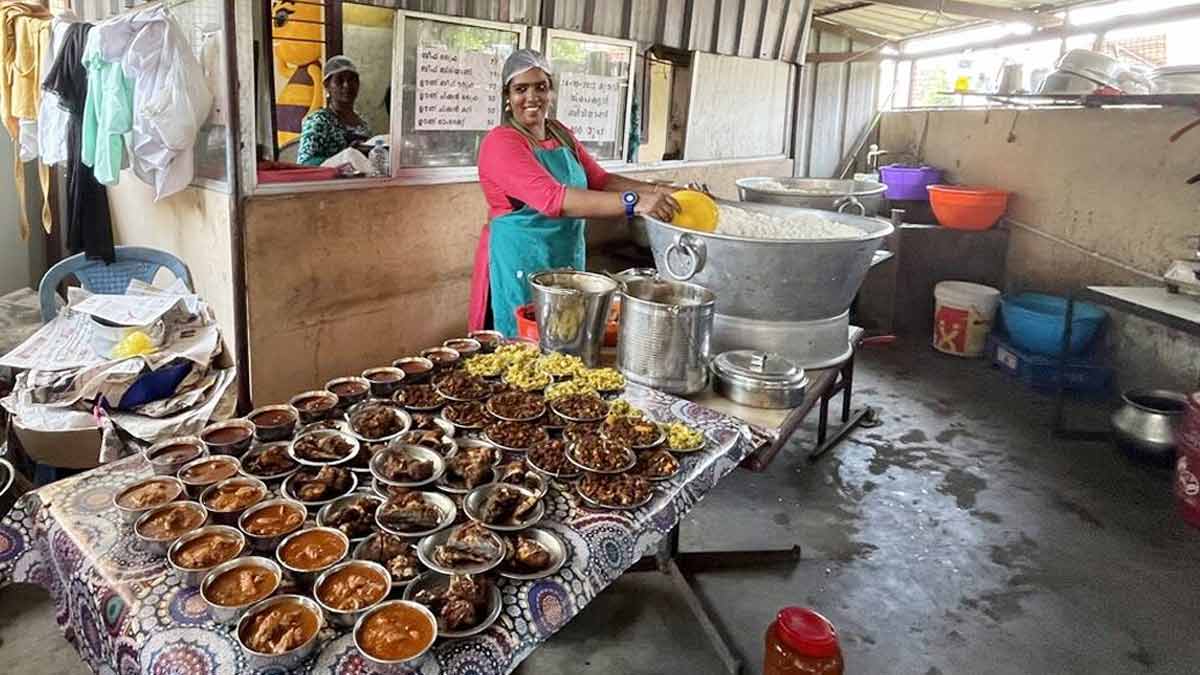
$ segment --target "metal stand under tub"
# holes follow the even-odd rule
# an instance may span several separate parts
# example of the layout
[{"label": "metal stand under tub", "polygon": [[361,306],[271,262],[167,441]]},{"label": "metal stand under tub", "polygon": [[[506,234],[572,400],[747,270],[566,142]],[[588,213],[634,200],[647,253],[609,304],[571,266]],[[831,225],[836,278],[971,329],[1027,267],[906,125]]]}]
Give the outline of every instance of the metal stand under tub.
[{"label": "metal stand under tub", "polygon": [[[817,443],[807,457],[813,461],[843,440],[856,426],[874,424],[875,410],[868,406],[852,412],[851,405],[856,351],[863,341],[864,329],[852,326],[849,337],[850,355],[844,362],[824,369],[808,371],[809,387],[800,406],[783,410],[756,409],[738,405],[709,390],[687,398],[698,404],[741,419],[756,428],[752,433],[761,445],[740,464],[742,468],[757,472],[765,470],[814,408],[819,405]],[[796,563],[801,559],[801,548],[797,543],[786,549],[708,551],[679,551],[679,527],[678,523],[662,540],[654,557],[640,560],[629,571],[647,571],[655,569],[670,578],[673,588],[682,598],[722,663],[725,672],[735,675],[742,671],[743,660],[733,647],[695,589],[692,576],[702,572],[733,569],[754,569]],[[830,401],[841,394],[841,425],[830,434],[828,417]]]}]

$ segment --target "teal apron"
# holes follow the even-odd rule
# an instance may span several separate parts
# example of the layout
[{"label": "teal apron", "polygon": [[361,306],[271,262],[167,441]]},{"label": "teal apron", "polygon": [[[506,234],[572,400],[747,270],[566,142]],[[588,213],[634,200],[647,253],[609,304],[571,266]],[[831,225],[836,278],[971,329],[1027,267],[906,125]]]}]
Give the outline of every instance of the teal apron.
[{"label": "teal apron", "polygon": [[[585,224],[581,218],[549,218],[525,204],[518,210],[498,217],[490,222],[489,263],[490,300],[496,330],[510,337],[517,336],[515,310],[530,300],[528,279],[531,274],[548,269],[568,267],[581,270],[585,267]],[[569,188],[587,189],[587,177],[582,165],[567,146],[550,150],[537,148],[534,155],[555,179]]]}]

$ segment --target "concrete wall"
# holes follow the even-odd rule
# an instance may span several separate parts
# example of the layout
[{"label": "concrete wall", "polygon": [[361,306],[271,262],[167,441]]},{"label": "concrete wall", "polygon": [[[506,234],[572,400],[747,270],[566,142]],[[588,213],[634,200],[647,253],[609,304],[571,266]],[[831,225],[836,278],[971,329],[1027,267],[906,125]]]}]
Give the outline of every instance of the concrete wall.
[{"label": "concrete wall", "polygon": [[127,171],[123,173],[119,184],[108,189],[115,241],[119,244],[156,247],[172,253],[188,264],[196,292],[212,306],[231,350],[236,349],[235,320],[230,221],[229,217],[230,197],[223,193],[194,187],[190,187],[156,203],[151,188]]},{"label": "concrete wall", "polygon": [[0,295],[29,285],[29,256],[28,243],[20,238],[19,207],[14,185],[13,160],[14,144],[6,133],[0,135]]},{"label": "concrete wall", "polygon": [[[1022,111],[909,111],[884,114],[880,146],[893,152],[917,151],[926,114],[930,121],[921,154],[926,162],[946,169],[949,182],[996,185],[1014,192],[1007,215],[1013,220],[1007,262],[1007,291],[1038,290],[1059,293],[1084,285],[1111,284],[1153,285],[1171,260],[1187,253],[1184,237],[1198,232],[1200,189],[1184,182],[1199,171],[1200,132],[1193,132],[1170,144],[1168,136],[1195,118],[1193,112],[1182,109],[1143,110],[1131,109],[1083,109]],[[1200,352],[1196,342],[1166,330],[1110,311],[1113,316],[1110,346],[1122,385],[1149,384],[1192,390],[1200,379]]]},{"label": "concrete wall", "polygon": [[[354,374],[464,333],[472,259],[487,209],[477,183],[456,184],[334,191],[250,198],[245,204],[245,252],[252,398],[257,405],[280,401],[339,375]],[[790,175],[791,160],[706,165],[682,170],[638,172],[638,179],[704,180],[719,196],[735,196],[734,178],[746,175]],[[593,224],[591,242],[624,236],[623,224]]]}]

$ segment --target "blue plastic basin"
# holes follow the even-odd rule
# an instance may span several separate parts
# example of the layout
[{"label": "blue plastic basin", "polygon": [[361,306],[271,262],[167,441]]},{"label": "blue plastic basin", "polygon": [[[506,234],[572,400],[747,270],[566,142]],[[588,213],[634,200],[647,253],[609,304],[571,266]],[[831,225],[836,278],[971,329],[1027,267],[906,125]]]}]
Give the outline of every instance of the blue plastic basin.
[{"label": "blue plastic basin", "polygon": [[[1038,293],[1023,293],[1002,298],[1001,306],[1002,318],[1006,331],[1015,345],[1027,351],[1049,356],[1057,356],[1061,348],[1067,300],[1062,297]],[[1088,349],[1108,315],[1099,307],[1087,302],[1075,302],[1069,354],[1078,354]]]}]

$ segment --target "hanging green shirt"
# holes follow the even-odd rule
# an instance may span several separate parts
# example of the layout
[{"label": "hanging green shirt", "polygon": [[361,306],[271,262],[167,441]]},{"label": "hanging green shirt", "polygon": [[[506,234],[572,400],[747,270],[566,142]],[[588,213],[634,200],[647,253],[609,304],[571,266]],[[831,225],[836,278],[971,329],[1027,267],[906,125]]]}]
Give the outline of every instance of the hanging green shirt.
[{"label": "hanging green shirt", "polygon": [[123,73],[121,62],[108,62],[101,56],[99,39],[101,32],[93,30],[88,35],[82,61],[87,70],[88,86],[82,121],[81,161],[93,169],[96,180],[105,185],[116,185],[125,159],[125,134],[131,131],[133,120],[133,86]]},{"label": "hanging green shirt", "polygon": [[312,112],[303,119],[297,162],[307,165],[319,165],[327,159],[356,143],[364,142],[371,137],[371,132],[365,122],[357,125],[346,125],[331,109],[323,108]]}]

